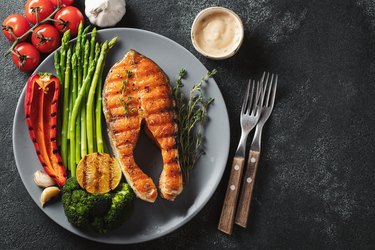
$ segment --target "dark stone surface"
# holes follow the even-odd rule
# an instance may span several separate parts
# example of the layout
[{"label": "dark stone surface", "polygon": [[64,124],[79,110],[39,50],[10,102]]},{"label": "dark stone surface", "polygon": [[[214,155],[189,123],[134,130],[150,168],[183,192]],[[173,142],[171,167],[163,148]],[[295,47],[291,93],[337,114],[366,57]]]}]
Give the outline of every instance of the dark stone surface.
[{"label": "dark stone surface", "polygon": [[[254,200],[248,230],[236,227],[231,237],[222,234],[216,229],[229,175],[228,168],[217,190],[210,201],[198,215],[183,227],[163,238],[142,244],[126,247],[130,249],[276,249],[375,249],[375,152],[373,128],[375,124],[375,52],[375,4],[373,0],[304,0],[173,1],[129,0],[126,17],[118,26],[146,29],[169,37],[190,50],[209,68],[217,68],[219,73],[215,78],[221,89],[229,111],[231,126],[231,158],[234,153],[240,134],[238,118],[243,91],[248,78],[259,77],[264,70],[280,73],[279,91],[273,114],[264,131],[262,158],[255,186]],[[108,246],[92,242],[73,235],[50,220],[33,202],[23,185],[16,168],[12,150],[12,123],[17,100],[29,74],[17,71],[10,59],[1,57],[0,112],[0,143],[2,147],[0,170],[0,249],[74,249],[103,248]],[[237,55],[230,59],[222,61],[213,61],[205,59],[194,50],[190,41],[190,28],[195,15],[203,8],[216,5],[229,7],[240,15],[246,27],[245,42]],[[0,21],[13,12],[23,13],[25,0],[0,1]],[[10,45],[1,34],[0,39],[2,53]],[[83,3],[78,3],[79,8],[83,9]]]}]

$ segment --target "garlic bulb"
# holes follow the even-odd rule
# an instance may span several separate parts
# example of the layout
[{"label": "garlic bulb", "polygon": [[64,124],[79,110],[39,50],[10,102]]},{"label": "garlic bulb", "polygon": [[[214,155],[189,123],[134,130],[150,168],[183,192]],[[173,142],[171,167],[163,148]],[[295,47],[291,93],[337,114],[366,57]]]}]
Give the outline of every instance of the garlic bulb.
[{"label": "garlic bulb", "polygon": [[85,14],[89,19],[91,23],[100,27],[108,27],[113,26],[119,22],[125,14],[126,10],[126,4],[125,0],[85,0]]},{"label": "garlic bulb", "polygon": [[41,206],[43,207],[46,202],[47,202],[54,197],[55,197],[60,194],[60,189],[57,187],[48,187],[43,190],[43,191],[40,198]]},{"label": "garlic bulb", "polygon": [[42,170],[39,170],[34,173],[34,181],[39,187],[44,188],[56,185],[55,181],[47,174]]}]

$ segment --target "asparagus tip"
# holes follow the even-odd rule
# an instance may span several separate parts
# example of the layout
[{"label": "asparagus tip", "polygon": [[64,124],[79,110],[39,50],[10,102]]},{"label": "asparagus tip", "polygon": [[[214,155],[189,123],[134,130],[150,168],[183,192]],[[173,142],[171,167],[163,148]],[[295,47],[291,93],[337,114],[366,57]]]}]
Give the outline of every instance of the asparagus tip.
[{"label": "asparagus tip", "polygon": [[109,43],[108,45],[110,49],[111,48],[115,45],[115,44],[117,41],[118,37],[114,37]]}]

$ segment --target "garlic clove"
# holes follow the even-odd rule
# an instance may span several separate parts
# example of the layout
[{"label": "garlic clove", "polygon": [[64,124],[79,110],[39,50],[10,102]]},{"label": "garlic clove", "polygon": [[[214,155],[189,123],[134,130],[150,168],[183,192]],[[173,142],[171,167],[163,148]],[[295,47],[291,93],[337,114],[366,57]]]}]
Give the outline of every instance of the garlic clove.
[{"label": "garlic clove", "polygon": [[55,181],[46,173],[42,170],[39,170],[34,173],[34,181],[36,185],[42,188],[45,188],[56,185]]},{"label": "garlic clove", "polygon": [[85,13],[89,20],[92,24],[101,27],[108,27],[116,25],[123,17],[126,12],[126,1],[124,0],[85,0]]},{"label": "garlic clove", "polygon": [[44,204],[50,200],[54,197],[55,197],[60,194],[60,189],[56,187],[48,187],[43,190],[43,191],[40,198],[41,206],[44,207]]}]

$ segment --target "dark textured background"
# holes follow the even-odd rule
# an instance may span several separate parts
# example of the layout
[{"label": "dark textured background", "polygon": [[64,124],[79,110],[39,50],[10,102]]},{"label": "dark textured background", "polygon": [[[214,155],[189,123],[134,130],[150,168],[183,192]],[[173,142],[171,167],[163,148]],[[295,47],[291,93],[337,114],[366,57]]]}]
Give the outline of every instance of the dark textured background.
[{"label": "dark textured background", "polygon": [[[283,0],[201,1],[195,0],[175,1],[129,0],[126,16],[118,26],[146,29],[169,37],[193,52],[208,69],[217,68],[219,73],[215,78],[222,92],[229,111],[231,126],[231,158],[234,153],[240,134],[238,119],[242,93],[248,78],[260,76],[263,69],[281,74],[275,110],[264,131],[262,158],[255,186],[254,200],[248,230],[236,227],[230,238],[216,229],[229,175],[228,168],[217,190],[205,208],[193,219],[183,227],[163,238],[142,244],[126,247],[130,249],[220,249],[375,249],[375,145],[375,134],[373,130],[375,123],[375,0]],[[45,249],[102,248],[108,246],[83,239],[68,232],[50,220],[33,202],[23,185],[17,171],[12,150],[12,123],[17,100],[29,74],[18,71],[10,59],[0,56],[0,87],[0,142],[2,150],[0,161],[0,249]],[[244,44],[237,55],[224,61],[211,61],[204,58],[195,51],[190,41],[190,27],[195,16],[201,9],[215,5],[229,7],[239,14],[246,28]],[[23,13],[25,0],[1,0],[0,5],[0,21],[13,12]],[[1,35],[0,40],[2,53],[11,44]],[[84,3],[77,3],[82,8]]]}]

